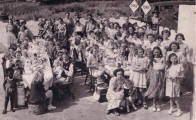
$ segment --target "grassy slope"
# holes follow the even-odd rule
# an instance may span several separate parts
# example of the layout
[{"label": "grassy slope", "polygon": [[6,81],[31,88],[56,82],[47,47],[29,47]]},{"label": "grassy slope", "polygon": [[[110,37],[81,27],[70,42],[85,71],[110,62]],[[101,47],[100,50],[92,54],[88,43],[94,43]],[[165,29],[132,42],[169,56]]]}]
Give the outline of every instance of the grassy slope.
[{"label": "grassy slope", "polygon": [[[117,0],[115,1],[95,1],[79,2],[75,2],[67,4],[63,3],[64,4],[48,5],[40,5],[36,3],[26,2],[16,2],[0,4],[0,10],[4,9],[7,13],[12,15],[17,16],[17,18],[29,20],[35,18],[43,17],[47,18],[54,17],[63,17],[65,11],[74,12],[81,12],[81,15],[86,15],[87,13],[91,13],[94,15],[100,14],[104,16],[105,17],[112,17],[125,16],[129,16],[132,12],[130,8],[129,9],[130,0],[126,0],[120,1],[121,0]],[[173,28],[176,28],[177,23],[176,25],[175,21],[170,18],[173,11],[168,11],[170,12],[163,12],[161,15],[163,19],[162,18],[162,25]]]}]

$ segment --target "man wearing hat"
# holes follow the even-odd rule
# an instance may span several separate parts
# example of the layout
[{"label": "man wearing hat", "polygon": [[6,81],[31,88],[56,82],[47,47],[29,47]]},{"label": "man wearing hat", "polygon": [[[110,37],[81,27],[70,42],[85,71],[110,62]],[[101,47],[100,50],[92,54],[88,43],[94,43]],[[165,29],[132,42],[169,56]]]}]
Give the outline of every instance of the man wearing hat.
[{"label": "man wearing hat", "polygon": [[151,19],[152,27],[153,32],[157,34],[158,34],[159,26],[160,19],[159,16],[159,12],[160,11],[156,10],[152,12],[152,16],[153,15]]}]

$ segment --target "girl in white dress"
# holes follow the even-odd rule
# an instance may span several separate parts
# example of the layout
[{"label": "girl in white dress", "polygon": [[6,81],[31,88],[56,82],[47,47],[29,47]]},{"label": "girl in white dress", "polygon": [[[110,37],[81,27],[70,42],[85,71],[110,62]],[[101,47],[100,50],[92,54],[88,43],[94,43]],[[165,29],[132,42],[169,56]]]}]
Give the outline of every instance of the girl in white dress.
[{"label": "girl in white dress", "polygon": [[146,73],[148,65],[148,61],[147,57],[144,57],[144,49],[140,47],[139,49],[138,47],[137,54],[138,52],[137,56],[134,57],[132,61],[132,74],[130,76],[130,80],[132,80],[134,84],[134,88],[138,89],[139,93],[139,100],[143,102],[143,105],[146,110],[147,107],[146,102],[144,98],[144,91],[147,87],[147,84]]},{"label": "girl in white dress", "polygon": [[170,108],[168,112],[168,114],[170,114],[171,115],[174,111],[173,103],[175,103],[177,108],[177,113],[176,111],[175,116],[180,116],[182,113],[182,111],[181,111],[179,103],[180,91],[181,88],[180,87],[181,81],[183,80],[184,76],[183,72],[184,70],[181,64],[178,63],[177,55],[175,53],[171,53],[173,54],[170,54],[168,60],[168,64],[169,64],[166,70],[166,96],[169,96],[170,98]]}]

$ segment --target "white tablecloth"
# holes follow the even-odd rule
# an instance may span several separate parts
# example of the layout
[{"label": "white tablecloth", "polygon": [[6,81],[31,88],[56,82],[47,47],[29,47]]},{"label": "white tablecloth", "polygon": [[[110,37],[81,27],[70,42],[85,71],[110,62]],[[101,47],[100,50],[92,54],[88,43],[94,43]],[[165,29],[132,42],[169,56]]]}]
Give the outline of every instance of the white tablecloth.
[{"label": "white tablecloth", "polygon": [[[32,54],[36,53],[38,54],[42,57],[46,59],[47,60],[43,63],[42,67],[43,65],[44,79],[44,83],[43,83],[45,87],[46,90],[52,86],[53,82],[53,74],[50,62],[49,57],[45,51],[42,51],[45,49],[38,48],[40,49],[36,51],[35,49],[29,49],[29,52],[27,53]],[[25,72],[23,75],[23,79],[26,87],[28,86],[30,89],[31,85],[31,84],[35,74],[35,72]],[[28,68],[26,69],[32,69],[32,66],[24,66],[26,67],[30,67]],[[45,47],[43,46],[38,46],[41,47]],[[34,47],[36,47],[35,45]]]}]

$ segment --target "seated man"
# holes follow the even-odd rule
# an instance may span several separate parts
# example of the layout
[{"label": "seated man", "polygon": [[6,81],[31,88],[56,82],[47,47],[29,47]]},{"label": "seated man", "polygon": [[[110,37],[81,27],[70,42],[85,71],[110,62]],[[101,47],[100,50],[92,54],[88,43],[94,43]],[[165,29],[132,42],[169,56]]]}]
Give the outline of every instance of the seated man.
[{"label": "seated man", "polygon": [[66,91],[74,100],[74,96],[69,87],[70,87],[71,82],[72,84],[72,79],[74,71],[74,67],[68,55],[64,54],[62,55],[64,56],[61,56],[55,60],[54,65],[54,66],[53,70],[56,77],[56,80],[54,82],[54,89],[57,93],[59,98],[62,98],[60,97],[64,96],[65,91],[63,90],[68,90]]},{"label": "seated man", "polygon": [[87,72],[87,70],[84,54],[82,48],[81,42],[81,38],[80,37],[76,37],[78,38],[75,38],[74,44],[71,49],[71,58],[73,59],[74,65],[74,66],[77,70],[78,68],[82,70],[82,72],[85,72],[83,73]]},{"label": "seated man", "polygon": [[56,76],[56,81],[53,82],[56,83],[60,83],[58,82],[65,83],[70,83],[73,81],[70,81],[72,76],[73,76],[73,69],[74,71],[73,65],[70,59],[69,60],[69,56],[65,54],[62,55],[64,56],[61,56],[55,60],[54,65],[54,73]]}]

